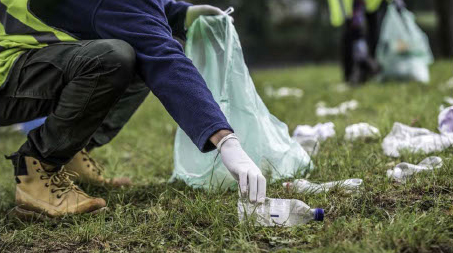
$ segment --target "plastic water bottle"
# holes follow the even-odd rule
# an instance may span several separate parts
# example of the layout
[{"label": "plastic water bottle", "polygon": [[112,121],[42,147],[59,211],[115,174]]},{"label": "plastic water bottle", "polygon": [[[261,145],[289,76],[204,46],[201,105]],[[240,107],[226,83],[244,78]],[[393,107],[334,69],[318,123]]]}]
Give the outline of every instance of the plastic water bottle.
[{"label": "plastic water bottle", "polygon": [[442,159],[440,157],[432,156],[425,159],[417,165],[406,163],[402,163],[398,164],[395,168],[387,171],[387,176],[394,179],[396,181],[401,183],[405,183],[407,179],[411,177],[415,174],[427,171],[431,171],[435,169],[441,168],[443,165]]},{"label": "plastic water bottle", "polygon": [[324,210],[319,208],[312,209],[302,201],[294,199],[280,199],[266,198],[265,203],[263,204],[253,204],[245,200],[241,199],[238,202],[238,212],[240,221],[249,220],[253,220],[255,225],[270,226],[283,226],[288,227],[306,223],[313,220],[318,221],[323,221],[324,217]]},{"label": "plastic water bottle", "polygon": [[283,186],[287,188],[294,188],[299,193],[308,193],[317,194],[327,192],[333,188],[338,187],[343,189],[347,192],[351,193],[359,190],[361,185],[362,185],[363,181],[362,179],[350,179],[319,184],[313,183],[307,180],[303,179],[299,179],[292,182],[283,183]]}]

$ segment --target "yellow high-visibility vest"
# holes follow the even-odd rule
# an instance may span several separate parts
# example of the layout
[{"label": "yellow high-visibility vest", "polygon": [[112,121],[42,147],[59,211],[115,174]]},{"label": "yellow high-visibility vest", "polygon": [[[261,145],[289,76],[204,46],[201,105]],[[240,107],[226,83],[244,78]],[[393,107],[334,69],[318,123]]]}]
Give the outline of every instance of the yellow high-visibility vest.
[{"label": "yellow high-visibility vest", "polygon": [[31,13],[28,8],[29,4],[29,0],[0,0],[0,86],[2,86],[7,80],[12,67],[21,54],[30,49],[34,49],[46,47],[50,44],[65,41],[76,41],[76,39],[66,33],[53,28],[45,24]]},{"label": "yellow high-visibility vest", "polygon": [[[330,12],[330,18],[332,26],[342,26],[346,19],[351,17],[353,12],[353,4],[354,0],[328,0]],[[371,13],[377,10],[380,6],[383,0],[365,0],[366,8],[367,12]]]}]

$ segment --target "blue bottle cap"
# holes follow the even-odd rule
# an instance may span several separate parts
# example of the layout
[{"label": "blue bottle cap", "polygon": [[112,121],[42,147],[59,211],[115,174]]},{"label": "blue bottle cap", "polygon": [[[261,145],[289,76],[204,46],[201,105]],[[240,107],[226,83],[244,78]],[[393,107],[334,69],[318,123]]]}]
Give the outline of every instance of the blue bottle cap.
[{"label": "blue bottle cap", "polygon": [[317,221],[323,221],[324,219],[324,209],[318,208],[316,208],[314,214],[314,220]]}]

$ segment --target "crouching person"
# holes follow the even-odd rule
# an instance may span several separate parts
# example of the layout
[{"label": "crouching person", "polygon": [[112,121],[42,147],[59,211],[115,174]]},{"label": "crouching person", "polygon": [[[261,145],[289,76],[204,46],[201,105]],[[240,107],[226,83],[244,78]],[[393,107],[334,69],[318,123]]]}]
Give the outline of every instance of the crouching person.
[{"label": "crouching person", "polygon": [[30,132],[26,141],[17,152],[9,156],[15,169],[17,206],[14,211],[19,217],[27,218],[39,216],[58,217],[71,214],[96,213],[106,208],[106,200],[89,196],[75,184],[81,182],[99,185],[123,186],[132,184],[128,178],[107,179],[103,175],[103,169],[89,156],[88,151],[109,143],[118,133],[151,91],[157,96],[170,114],[203,153],[219,149],[224,163],[233,176],[238,180],[242,194],[247,195],[251,202],[264,202],[266,191],[266,181],[259,169],[243,150],[221,110],[214,100],[203,79],[191,62],[184,54],[181,46],[172,36],[184,38],[186,29],[199,15],[223,15],[223,11],[211,6],[193,6],[187,3],[164,0],[134,1],[112,0],[17,0],[0,3],[0,126],[23,122],[46,116],[47,120],[42,126]]}]

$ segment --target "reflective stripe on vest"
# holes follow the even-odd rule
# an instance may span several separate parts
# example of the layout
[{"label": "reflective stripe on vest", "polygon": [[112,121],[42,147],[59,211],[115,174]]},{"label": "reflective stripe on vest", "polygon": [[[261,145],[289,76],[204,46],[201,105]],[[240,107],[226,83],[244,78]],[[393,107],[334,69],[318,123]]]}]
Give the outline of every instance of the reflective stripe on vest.
[{"label": "reflective stripe on vest", "polygon": [[29,10],[29,0],[0,0],[0,86],[6,81],[9,73],[14,63],[20,55],[30,49],[34,49],[46,47],[50,44],[65,41],[75,41],[76,39],[66,33],[53,28],[44,23],[32,14]]},{"label": "reflective stripe on vest", "polygon": [[366,0],[366,9],[368,13],[371,13],[377,11],[381,5],[383,0]]},{"label": "reflective stripe on vest", "polygon": [[330,16],[331,24],[334,26],[342,26],[345,20],[346,19],[352,15],[353,3],[354,0],[328,0],[330,12]]},{"label": "reflective stripe on vest", "polygon": [[[342,26],[346,19],[351,17],[353,12],[353,6],[354,0],[328,0],[330,12],[330,18],[332,26]],[[383,0],[365,0],[366,8],[367,12],[370,13],[375,12],[381,5]]]}]

